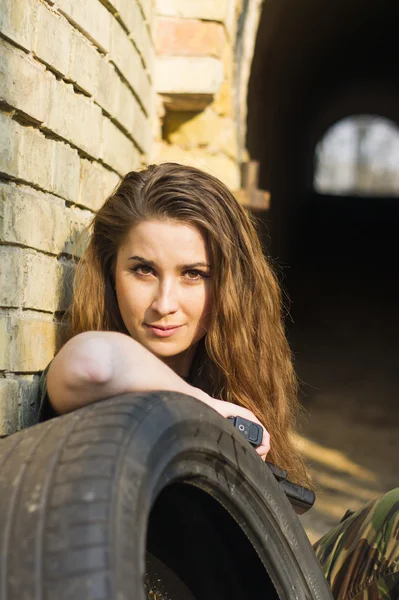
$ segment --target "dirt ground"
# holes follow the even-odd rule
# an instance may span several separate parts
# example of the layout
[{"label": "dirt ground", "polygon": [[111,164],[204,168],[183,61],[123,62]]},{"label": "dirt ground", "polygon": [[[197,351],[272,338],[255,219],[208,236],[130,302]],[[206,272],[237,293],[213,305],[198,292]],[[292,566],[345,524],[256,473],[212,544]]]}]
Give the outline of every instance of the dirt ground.
[{"label": "dirt ground", "polygon": [[331,284],[312,278],[314,291],[296,310],[296,317],[290,331],[291,343],[296,359],[296,368],[300,378],[302,403],[307,414],[301,443],[305,456],[310,460],[317,496],[314,508],[301,518],[312,543],[338,523],[348,508],[356,510],[375,497],[399,485],[399,343],[399,320],[397,306],[397,284],[380,286],[373,276],[369,286],[357,285],[355,273],[354,279]]},{"label": "dirt ground", "polygon": [[[304,453],[311,462],[311,470],[316,488],[316,502],[314,507],[301,518],[311,542],[315,541],[338,523],[348,508],[356,510],[377,496],[399,485],[397,458],[399,454],[398,415],[393,419],[384,403],[367,404],[359,402],[355,395],[347,390],[344,403],[332,393],[320,393],[309,411],[309,421],[305,431],[307,436],[301,439]],[[341,402],[338,411],[336,402]]]}]

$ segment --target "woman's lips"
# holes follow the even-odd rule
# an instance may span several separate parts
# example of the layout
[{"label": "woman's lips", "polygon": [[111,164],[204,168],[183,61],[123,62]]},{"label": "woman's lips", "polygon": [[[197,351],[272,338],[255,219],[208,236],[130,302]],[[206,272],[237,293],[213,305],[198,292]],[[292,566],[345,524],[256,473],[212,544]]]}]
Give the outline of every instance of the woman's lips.
[{"label": "woman's lips", "polygon": [[149,325],[145,324],[152,332],[152,333],[158,337],[163,337],[161,338],[169,337],[175,334],[178,329],[182,326],[175,326],[164,328]]}]

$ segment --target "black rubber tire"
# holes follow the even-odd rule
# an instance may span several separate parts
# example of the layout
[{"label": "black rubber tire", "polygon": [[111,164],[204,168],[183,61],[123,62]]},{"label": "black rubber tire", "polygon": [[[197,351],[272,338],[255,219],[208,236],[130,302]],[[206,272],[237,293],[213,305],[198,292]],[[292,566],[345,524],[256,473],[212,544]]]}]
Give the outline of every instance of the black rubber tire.
[{"label": "black rubber tire", "polygon": [[231,424],[201,402],[177,393],[154,392],[147,394],[128,394],[100,402],[20,432],[0,441],[0,600],[143,600],[147,598],[174,600],[242,600],[249,598],[327,600],[332,597],[301,524],[274,478],[258,456]]}]

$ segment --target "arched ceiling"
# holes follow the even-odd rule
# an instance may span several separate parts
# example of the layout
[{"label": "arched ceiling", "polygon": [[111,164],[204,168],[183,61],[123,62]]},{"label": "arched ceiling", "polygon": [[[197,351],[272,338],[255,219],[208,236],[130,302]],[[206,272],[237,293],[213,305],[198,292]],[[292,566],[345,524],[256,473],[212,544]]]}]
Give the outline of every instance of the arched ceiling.
[{"label": "arched ceiling", "polygon": [[316,142],[334,122],[350,114],[363,113],[379,114],[399,123],[399,84],[398,45],[399,3],[389,0],[335,0],[331,2],[316,0],[265,0],[260,21],[248,92],[247,146],[251,157],[261,161],[261,186],[271,191],[272,197],[271,219],[278,223],[287,216],[294,215],[302,193],[308,187],[313,169],[313,153]]}]

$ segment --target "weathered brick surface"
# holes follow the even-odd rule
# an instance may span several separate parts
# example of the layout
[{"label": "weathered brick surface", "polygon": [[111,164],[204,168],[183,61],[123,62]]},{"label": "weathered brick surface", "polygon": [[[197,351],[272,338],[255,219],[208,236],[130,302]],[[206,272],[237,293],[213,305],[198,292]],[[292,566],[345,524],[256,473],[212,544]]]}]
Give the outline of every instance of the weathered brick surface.
[{"label": "weathered brick surface", "polygon": [[0,0],[0,30],[3,35],[18,45],[27,50],[31,50],[32,44],[32,35],[33,31],[32,24],[34,20],[34,12],[32,0]]},{"label": "weathered brick surface", "polygon": [[24,308],[52,312],[63,311],[70,305],[73,274],[73,265],[71,262],[57,261],[53,258],[34,251],[24,251],[25,284],[23,294],[23,300],[22,304]]},{"label": "weathered brick surface", "polygon": [[135,91],[145,107],[149,103],[151,96],[151,86],[140,57],[135,47],[119,23],[115,19],[112,24],[111,37],[111,56],[112,60],[123,75]]},{"label": "weathered brick surface", "polygon": [[51,257],[42,254],[34,251],[26,250],[24,254],[25,286],[24,284],[22,306],[26,308],[42,310],[52,312],[56,311],[58,307],[58,295],[61,288],[60,281],[61,277],[61,273],[58,262]]},{"label": "weathered brick surface", "polygon": [[19,186],[0,183],[0,240],[9,244],[14,243],[23,246],[33,248],[57,255],[62,254],[71,254],[74,246],[81,232],[88,223],[92,215],[89,211],[67,208],[61,200],[53,196],[32,189],[26,186]]},{"label": "weathered brick surface", "polygon": [[141,110],[135,97],[129,87],[120,80],[118,98],[118,104],[116,114],[116,119],[126,130],[129,134],[134,136],[133,129],[133,125],[136,113]]},{"label": "weathered brick surface", "polygon": [[80,164],[80,159],[76,150],[62,143],[56,143],[54,151],[53,173],[51,191],[60,196],[75,203],[77,202],[79,186]]},{"label": "weathered brick surface", "polygon": [[52,312],[65,310],[71,301],[71,293],[73,266],[72,262],[62,261],[57,261],[53,258],[35,251],[12,247],[8,248],[4,247],[0,249],[0,307],[18,307],[22,305],[23,308]]},{"label": "weathered brick surface", "polygon": [[60,12],[64,14],[70,22],[80,30],[102,50],[108,53],[110,42],[110,23],[113,18],[106,8],[101,4],[99,0],[59,0],[58,5]]},{"label": "weathered brick surface", "polygon": [[51,78],[45,71],[45,67],[25,54],[23,51],[0,39],[0,99],[6,102],[9,106],[14,107],[37,122],[42,123],[48,111],[50,84]]},{"label": "weathered brick surface", "polygon": [[90,95],[96,97],[97,91],[100,65],[104,60],[94,46],[81,34],[75,31],[71,31],[71,48],[68,72],[68,76],[78,87],[86,92]]},{"label": "weathered brick surface", "polygon": [[[3,183],[0,186],[0,241],[39,249],[56,255],[62,251],[67,235],[65,208],[62,201],[43,193],[35,191],[28,187],[11,185]],[[29,206],[29,218],[27,218],[28,208]]]},{"label": "weathered brick surface", "polygon": [[187,19],[176,19],[160,18],[157,22],[155,37],[155,47],[158,54],[166,56],[211,56],[219,58],[222,56],[222,52],[225,39],[224,26],[218,23]]},{"label": "weathered brick surface", "polygon": [[179,57],[160,57],[157,62],[156,67],[155,86],[157,91],[161,93],[186,94],[207,94],[214,95],[219,89],[223,81],[223,66],[221,61],[212,57]]},{"label": "weathered brick surface", "polygon": [[86,229],[90,222],[93,216],[91,212],[79,208],[71,207],[68,212],[67,218],[68,234],[63,252],[66,254],[73,256],[80,256],[84,250],[87,244],[87,240]]},{"label": "weathered brick surface", "polygon": [[133,41],[143,59],[146,66],[151,73],[151,64],[153,47],[148,28],[139,5],[137,2],[130,0],[122,0],[119,14],[128,29],[130,33],[130,37]]},{"label": "weathered brick surface", "polygon": [[[153,10],[153,6],[155,2],[154,0],[138,0],[138,4],[139,4],[145,17],[148,24],[151,24],[152,14]],[[126,3],[130,2],[128,1],[130,0],[122,0]]]},{"label": "weathered brick surface", "polygon": [[48,139],[38,131],[31,127],[22,127],[20,132],[21,134],[21,143],[18,149],[18,176],[26,181],[34,183],[47,190],[52,190],[53,170],[53,165],[56,142]]},{"label": "weathered brick surface", "polygon": [[52,184],[52,168],[56,141],[46,139],[39,131],[31,127],[26,127],[22,126],[2,113],[0,113],[0,171],[8,175],[34,184],[46,190],[51,190]]},{"label": "weathered brick surface", "polygon": [[164,16],[197,19],[224,22],[226,18],[229,2],[229,0],[201,0],[157,0],[157,13]]},{"label": "weathered brick surface", "polygon": [[123,2],[123,0],[107,0],[107,7],[111,14],[115,15],[120,12],[121,6]]},{"label": "weathered brick surface", "polygon": [[3,315],[0,315],[0,370],[5,370],[8,366],[9,362],[10,342],[11,335],[10,334],[10,319]]},{"label": "weathered brick surface", "polygon": [[119,99],[119,90],[122,83],[115,69],[114,65],[104,59],[99,62],[98,83],[96,94],[96,100],[103,109],[113,117],[115,117],[117,111]]},{"label": "weathered brick surface", "polygon": [[148,153],[149,149],[150,139],[149,133],[150,128],[146,117],[141,107],[129,88],[121,81],[118,97],[118,106],[116,116],[116,118],[121,125],[131,134],[135,141],[144,153]]},{"label": "weathered brick surface", "polygon": [[45,123],[47,129],[59,135],[87,153],[94,158],[98,159],[100,156],[100,141],[101,109],[86,97],[81,94],[76,94],[72,86],[56,80],[53,81],[50,103],[49,113]]},{"label": "weathered brick surface", "polygon": [[44,368],[50,361],[53,357],[57,344],[57,329],[59,326],[52,321],[46,320],[40,315],[36,317],[30,316],[22,319],[14,316],[9,318],[9,332],[10,336],[9,349],[3,369],[10,370],[16,372],[29,372],[38,371]]},{"label": "weathered brick surface", "polygon": [[19,386],[17,380],[4,379],[0,379],[0,436],[8,435],[16,431],[19,426],[19,412],[18,408],[19,400]]},{"label": "weathered brick surface", "polygon": [[22,249],[13,247],[0,246],[0,307],[19,307],[21,303],[21,298],[23,293],[24,281],[24,257]]},{"label": "weathered brick surface", "polygon": [[114,169],[122,176],[129,171],[138,167],[140,163],[140,156],[132,141],[127,137],[108,119],[104,117],[102,130],[103,140],[103,160]]},{"label": "weathered brick surface", "polygon": [[0,113],[0,172],[17,177],[18,175],[18,148],[20,145],[20,141],[22,128],[14,121],[4,114]]},{"label": "weathered brick surface", "polygon": [[68,74],[71,42],[71,28],[68,22],[56,12],[51,10],[44,4],[38,3],[36,9],[36,27],[33,39],[33,51],[37,57],[47,64],[49,68],[64,76]]},{"label": "weathered brick surface", "polygon": [[114,189],[119,181],[119,177],[113,172],[106,169],[100,164],[83,159],[81,159],[81,174],[78,201],[79,204],[92,210],[98,210],[102,205],[107,197]]}]

